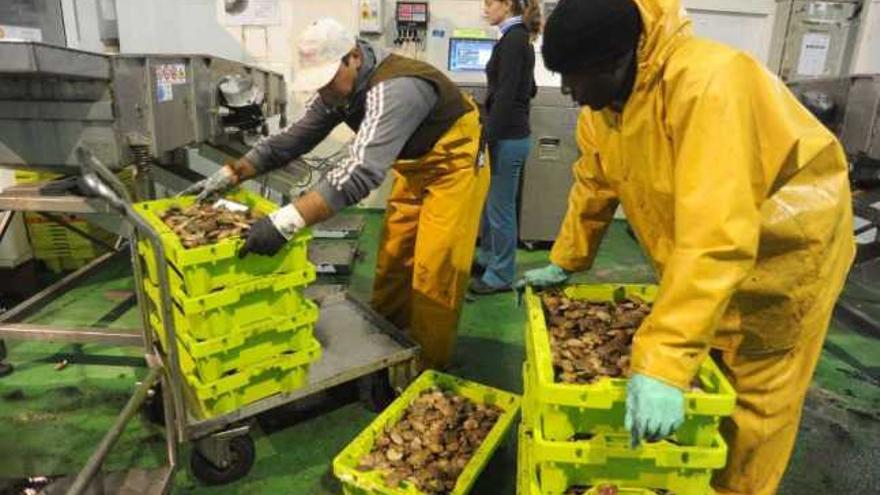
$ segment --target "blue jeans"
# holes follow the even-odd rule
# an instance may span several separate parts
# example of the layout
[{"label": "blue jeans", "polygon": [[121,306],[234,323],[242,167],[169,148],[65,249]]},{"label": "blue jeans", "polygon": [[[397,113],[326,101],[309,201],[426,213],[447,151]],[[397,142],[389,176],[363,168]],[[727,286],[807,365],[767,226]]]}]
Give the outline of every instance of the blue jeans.
[{"label": "blue jeans", "polygon": [[531,146],[531,139],[527,137],[521,139],[499,140],[490,149],[491,184],[487,200],[483,212],[480,233],[480,248],[477,255],[477,263],[486,268],[481,280],[487,285],[497,288],[510,286],[515,281],[515,261],[517,242],[517,227],[516,202],[519,185],[519,178],[528,157]]}]

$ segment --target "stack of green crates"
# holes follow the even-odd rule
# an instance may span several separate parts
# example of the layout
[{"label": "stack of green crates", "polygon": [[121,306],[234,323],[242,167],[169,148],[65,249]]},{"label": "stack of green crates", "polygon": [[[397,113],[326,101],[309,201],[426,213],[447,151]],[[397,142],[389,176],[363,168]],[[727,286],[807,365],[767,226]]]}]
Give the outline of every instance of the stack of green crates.
[{"label": "stack of green crates", "polygon": [[[315,268],[307,261],[308,231],[299,232],[276,256],[250,255],[239,259],[238,252],[245,240],[238,238],[225,239],[213,244],[187,249],[161,218],[162,213],[174,206],[186,208],[194,203],[193,196],[137,203],[134,208],[160,235],[168,268],[167,276],[172,304],[170,311],[176,331],[177,348],[190,411],[200,420],[231,412],[248,404],[276,394],[289,392],[305,385],[308,380],[309,365],[321,357],[321,347],[313,332],[318,316],[318,307],[303,295],[303,289],[316,278]],[[148,306],[151,324],[163,349],[168,346],[161,307],[158,269],[153,247],[146,239],[139,239],[137,247],[143,271],[143,290]],[[226,199],[247,207],[258,215],[266,215],[279,207],[273,203],[248,191],[236,191],[227,195]]]},{"label": "stack of green crates", "polygon": [[[78,269],[94,259],[106,250],[80,234],[41,215],[27,212],[24,217],[27,230],[35,258],[42,261],[52,272],[58,272]],[[73,215],[58,215],[67,223],[83,232],[110,245],[115,242],[112,234],[90,224],[83,218]],[[58,177],[58,174],[26,170],[17,170],[14,177],[17,183],[23,184],[49,181]]]},{"label": "stack of green crates", "polygon": [[[612,484],[624,493],[650,493],[654,490],[670,491],[678,495],[702,495],[711,493],[710,482],[713,472],[726,464],[727,448],[719,432],[720,419],[733,413],[736,393],[712,359],[706,359],[698,374],[699,387],[685,393],[685,422],[670,439],[633,448],[624,424],[627,379],[623,378],[604,378],[590,384],[568,384],[555,381],[548,329],[541,297],[530,289],[526,293],[527,323],[525,340],[527,358],[523,368],[524,393],[522,421],[519,434],[518,489],[521,495],[561,495],[573,487],[597,487]],[[652,303],[657,293],[657,286],[607,284],[603,285],[575,285],[565,289],[567,297],[597,301],[618,301],[632,296]]]}]

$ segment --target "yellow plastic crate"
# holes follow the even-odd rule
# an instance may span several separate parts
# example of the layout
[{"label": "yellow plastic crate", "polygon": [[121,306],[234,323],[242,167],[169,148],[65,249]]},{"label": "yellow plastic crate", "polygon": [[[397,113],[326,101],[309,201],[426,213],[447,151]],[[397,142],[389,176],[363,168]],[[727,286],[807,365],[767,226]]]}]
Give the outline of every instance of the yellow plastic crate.
[{"label": "yellow plastic crate", "polygon": [[[517,466],[517,495],[543,495],[529,455],[530,436],[527,436],[526,428],[521,426],[518,431]],[[658,495],[657,491],[645,488],[631,487],[614,485],[617,490],[617,495]],[[600,486],[595,486],[586,491],[583,495],[601,495]]]},{"label": "yellow plastic crate", "polygon": [[386,426],[396,424],[402,417],[407,407],[424,391],[433,387],[451,391],[480,404],[493,404],[504,411],[498,420],[459,476],[451,495],[467,494],[511,426],[520,407],[520,398],[514,394],[434,371],[429,370],[422,373],[405,391],[341,452],[333,461],[333,473],[342,481],[344,494],[353,495],[379,494],[388,495],[419,495],[423,493],[414,486],[404,482],[401,487],[392,488],[385,485],[383,473],[376,471],[361,472],[357,469],[360,459],[372,450],[376,437],[383,432]]},{"label": "yellow plastic crate", "polygon": [[[567,440],[578,434],[623,431],[627,378],[603,378],[591,384],[567,384],[556,381],[553,368],[549,334],[545,319],[544,309],[540,296],[529,288],[526,293],[527,321],[525,340],[527,357],[530,373],[523,378],[526,393],[534,404],[533,410],[524,414],[534,413],[542,423],[546,437],[552,440]],[[732,414],[736,401],[735,391],[717,365],[709,357],[701,367],[696,378],[700,383],[702,391],[685,392],[685,422],[677,433],[677,440],[684,445],[712,445],[722,417]],[[635,296],[650,303],[655,299],[657,286],[643,285],[604,284],[600,285],[575,285],[565,289],[566,294],[571,298],[599,301],[619,300]]]},{"label": "yellow plastic crate", "polygon": [[[308,241],[312,236],[307,228],[298,233],[274,256],[249,255],[243,258],[238,258],[238,252],[245,240],[239,238],[225,239],[213,244],[186,249],[179,238],[162,220],[160,215],[173,206],[186,207],[194,204],[195,196],[170,198],[134,204],[134,210],[160,234],[169,266],[169,283],[173,289],[193,297],[204,295],[216,290],[240,284],[267,275],[285,274],[310,268],[307,256]],[[265,215],[278,209],[278,205],[258,195],[242,190],[227,194],[226,199],[246,206],[259,215]],[[145,239],[138,242],[138,249],[145,266],[146,278],[154,284],[158,284],[158,271],[152,246]]]},{"label": "yellow plastic crate", "polygon": [[710,483],[714,470],[722,468],[726,465],[727,447],[719,432],[710,446],[680,446],[667,441],[646,443],[632,449],[629,433],[597,434],[588,439],[562,442],[549,440],[544,437],[540,424],[525,425],[527,429],[525,441],[529,459],[526,469],[534,473],[541,494],[561,494],[573,486],[597,486],[606,484],[671,491],[678,495],[705,495],[711,493]]},{"label": "yellow plastic crate", "polygon": [[304,350],[282,355],[272,360],[267,360],[236,373],[208,383],[204,382],[197,377],[191,368],[187,369],[187,363],[181,360],[186,383],[184,390],[190,412],[198,419],[206,419],[228,413],[250,404],[278,394],[291,392],[306,385],[308,381],[309,366],[321,358],[321,344],[314,339]]},{"label": "yellow plastic crate", "polygon": [[[220,379],[223,375],[231,374],[284,354],[304,349],[313,341],[313,329],[318,317],[318,306],[307,300],[305,309],[292,318],[279,316],[265,319],[225,336],[203,341],[196,340],[185,333],[178,333],[178,350],[182,356],[181,361],[187,360],[187,369],[192,370],[202,382],[210,382]],[[163,327],[159,325],[159,317],[154,312],[150,316],[150,323],[163,348],[167,347],[167,337]]]},{"label": "yellow plastic crate", "polygon": [[[196,340],[206,340],[244,331],[250,326],[259,322],[276,316],[293,318],[301,312],[309,310],[310,306],[308,300],[301,294],[301,288],[315,279],[314,267],[295,273],[261,277],[239,285],[198,297],[187,297],[172,290],[171,298],[176,331],[180,334],[186,334]],[[158,287],[144,280],[144,292],[152,306],[151,310],[161,316]]]}]

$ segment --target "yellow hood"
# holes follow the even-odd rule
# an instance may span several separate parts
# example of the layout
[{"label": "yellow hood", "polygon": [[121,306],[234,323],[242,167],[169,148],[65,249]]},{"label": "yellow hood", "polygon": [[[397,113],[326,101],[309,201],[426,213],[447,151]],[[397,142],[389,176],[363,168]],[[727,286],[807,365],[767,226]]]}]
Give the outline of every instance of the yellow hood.
[{"label": "yellow hood", "polygon": [[638,50],[638,71],[636,83],[636,88],[641,89],[652,82],[656,77],[674,49],[684,41],[692,36],[691,23],[682,6],[680,0],[633,0],[637,6],[641,14],[643,25],[643,33]]}]

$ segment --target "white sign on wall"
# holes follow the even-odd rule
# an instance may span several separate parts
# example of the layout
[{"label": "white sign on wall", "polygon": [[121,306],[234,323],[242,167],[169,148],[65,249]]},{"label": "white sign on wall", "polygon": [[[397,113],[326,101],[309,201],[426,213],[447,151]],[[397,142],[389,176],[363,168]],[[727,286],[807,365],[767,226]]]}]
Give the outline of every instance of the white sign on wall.
[{"label": "white sign on wall", "polygon": [[829,34],[811,32],[805,34],[803,37],[797,71],[799,75],[808,76],[818,76],[824,73],[828,56],[831,38]]},{"label": "white sign on wall", "polygon": [[42,31],[37,28],[0,24],[0,40],[16,40],[33,41],[42,42]]},{"label": "white sign on wall", "polygon": [[279,0],[218,0],[218,12],[221,25],[242,26],[246,25],[257,26],[277,25],[281,24],[281,13]]},{"label": "white sign on wall", "polygon": [[381,34],[383,30],[383,4],[384,0],[358,0],[358,10],[357,15],[359,27],[359,32],[363,34]]}]

